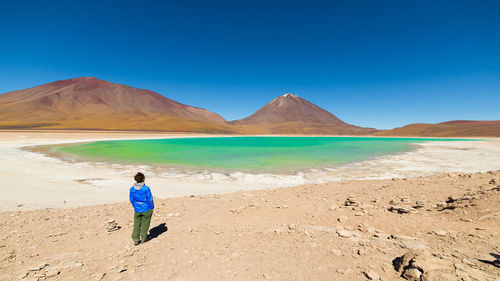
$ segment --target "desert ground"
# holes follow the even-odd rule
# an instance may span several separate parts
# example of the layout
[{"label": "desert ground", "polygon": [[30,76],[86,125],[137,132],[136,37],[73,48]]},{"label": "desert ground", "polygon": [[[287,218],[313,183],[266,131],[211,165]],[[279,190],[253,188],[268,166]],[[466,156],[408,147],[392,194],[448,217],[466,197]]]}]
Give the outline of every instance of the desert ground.
[{"label": "desert ground", "polygon": [[[161,199],[164,195],[175,196],[175,186],[170,194],[151,183],[156,206],[151,227],[151,240],[135,247],[130,239],[134,209],[126,201],[128,188],[109,193],[113,187],[130,185],[130,179],[119,173],[104,186],[75,181],[73,177],[84,171],[89,180],[102,177],[102,170],[90,175],[88,167],[47,159],[33,159],[32,167],[18,148],[24,145],[54,143],[54,137],[61,142],[106,139],[166,137],[156,134],[119,133],[114,135],[58,132],[38,132],[36,136],[16,133],[2,133],[1,148],[10,165],[2,165],[2,210],[0,222],[0,280],[289,280],[406,280],[499,280],[500,272],[500,170],[436,173],[426,176],[399,177],[380,180],[346,180],[335,182],[299,185],[292,187],[228,192],[227,186],[205,190],[191,190],[193,195]],[[47,167],[36,167],[41,161],[55,161]],[[30,200],[18,203],[23,196]],[[66,191],[60,184],[67,181]],[[59,170],[49,173],[56,166]]]}]

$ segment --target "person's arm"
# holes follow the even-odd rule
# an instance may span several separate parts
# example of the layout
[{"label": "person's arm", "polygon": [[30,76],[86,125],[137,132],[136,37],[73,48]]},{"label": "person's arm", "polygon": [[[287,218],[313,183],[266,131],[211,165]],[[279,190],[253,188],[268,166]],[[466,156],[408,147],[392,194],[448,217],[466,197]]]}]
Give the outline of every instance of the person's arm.
[{"label": "person's arm", "polygon": [[129,195],[129,199],[132,205],[134,205],[134,199],[133,195],[132,190],[130,190]]},{"label": "person's arm", "polygon": [[154,209],[154,203],[152,194],[150,188],[148,188],[146,192],[146,197],[150,205],[151,209]]}]

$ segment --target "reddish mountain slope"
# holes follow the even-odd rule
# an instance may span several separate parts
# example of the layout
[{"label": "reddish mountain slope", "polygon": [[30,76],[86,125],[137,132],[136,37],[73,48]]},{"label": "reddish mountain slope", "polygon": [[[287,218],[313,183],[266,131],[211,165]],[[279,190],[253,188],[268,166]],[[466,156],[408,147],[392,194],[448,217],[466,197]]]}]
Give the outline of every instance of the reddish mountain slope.
[{"label": "reddish mountain slope", "polygon": [[327,111],[293,94],[286,94],[276,98],[267,104],[252,115],[246,118],[229,122],[229,123],[237,126],[240,131],[247,132],[261,133],[284,134],[344,134],[348,135],[359,134],[367,134],[375,131],[375,129],[358,127],[346,123]]},{"label": "reddish mountain slope", "polygon": [[408,125],[390,130],[377,131],[374,135],[387,136],[410,136],[433,137],[500,137],[500,120],[494,121],[480,121],[458,120],[434,124],[417,123]]},{"label": "reddish mountain slope", "polygon": [[0,95],[0,127],[7,128],[24,127],[94,129],[129,129],[152,130],[203,131],[226,132],[230,130],[221,116],[203,109],[182,104],[149,90],[139,89],[90,77],[84,77],[59,81],[24,90],[16,91]]}]

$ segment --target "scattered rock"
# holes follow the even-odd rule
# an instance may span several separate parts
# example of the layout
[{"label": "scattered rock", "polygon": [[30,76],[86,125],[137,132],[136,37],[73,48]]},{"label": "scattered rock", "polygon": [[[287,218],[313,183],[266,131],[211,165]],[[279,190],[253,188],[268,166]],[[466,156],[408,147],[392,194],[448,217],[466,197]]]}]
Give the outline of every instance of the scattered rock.
[{"label": "scattered rock", "polygon": [[377,272],[370,270],[368,271],[363,271],[363,273],[367,279],[372,280],[380,280],[380,276]]},{"label": "scattered rock", "polygon": [[347,198],[344,203],[345,206],[359,206],[359,205],[358,201],[353,197],[351,196]]},{"label": "scattered rock", "polygon": [[422,208],[426,205],[425,204],[423,201],[416,201],[413,207],[413,208],[417,209]]},{"label": "scattered rock", "polygon": [[342,216],[337,219],[339,222],[344,222],[348,221],[348,217],[346,216]]},{"label": "scattered rock", "polygon": [[331,205],[333,206],[330,206],[329,210],[332,211],[337,210],[340,208],[336,205]]},{"label": "scattered rock", "polygon": [[495,179],[491,179],[489,182],[489,184],[495,184],[496,182],[496,180]]},{"label": "scattered rock", "polygon": [[442,230],[436,230],[431,232],[433,233],[431,234],[434,234],[440,236],[446,236],[447,232]]},{"label": "scattered rock", "polygon": [[426,250],[411,250],[404,255],[393,260],[393,264],[396,271],[400,272],[402,277],[412,281],[443,280],[443,281],[450,280],[455,280],[454,272],[452,265],[448,262],[432,255]]},{"label": "scattered rock", "polygon": [[59,275],[60,271],[54,270],[47,272],[46,276],[47,278],[54,277],[58,275]]},{"label": "scattered rock", "polygon": [[29,271],[39,271],[46,267],[46,266],[50,266],[49,265],[48,263],[43,263],[39,265],[34,267],[29,268]]},{"label": "scattered rock", "polygon": [[338,256],[342,256],[343,255],[341,251],[337,249],[330,249],[329,252],[334,255]]},{"label": "scattered rock", "polygon": [[412,212],[411,211],[411,210],[412,209],[403,207],[391,205],[388,209],[388,211],[395,213],[403,214]]},{"label": "scattered rock", "polygon": [[113,232],[118,230],[121,229],[121,225],[120,227],[117,222],[113,219],[112,219],[107,222],[105,227],[106,227],[107,232]]},{"label": "scattered rock", "polygon": [[408,280],[413,281],[420,281],[420,280],[422,273],[422,272],[415,268],[409,268],[403,272],[402,277],[403,277]]},{"label": "scattered rock", "polygon": [[353,233],[350,231],[343,229],[339,230],[336,231],[336,232],[340,237],[344,238],[348,238],[353,236]]}]

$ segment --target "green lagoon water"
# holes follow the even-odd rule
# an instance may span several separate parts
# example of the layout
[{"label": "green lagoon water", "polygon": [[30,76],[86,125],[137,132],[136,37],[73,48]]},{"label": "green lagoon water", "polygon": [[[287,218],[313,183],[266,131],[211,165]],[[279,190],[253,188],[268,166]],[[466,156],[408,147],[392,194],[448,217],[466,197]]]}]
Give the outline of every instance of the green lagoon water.
[{"label": "green lagoon water", "polygon": [[101,141],[89,143],[83,143],[52,147],[51,150],[64,158],[80,161],[99,161],[130,164],[160,165],[175,168],[194,170],[204,170],[225,172],[238,171],[254,173],[270,172],[281,173],[306,170],[308,169],[333,167],[351,162],[365,160],[378,156],[406,152],[415,148],[414,144],[430,141],[456,141],[461,139],[387,138],[355,137],[214,137],[212,138],[188,138],[140,140]]}]

